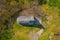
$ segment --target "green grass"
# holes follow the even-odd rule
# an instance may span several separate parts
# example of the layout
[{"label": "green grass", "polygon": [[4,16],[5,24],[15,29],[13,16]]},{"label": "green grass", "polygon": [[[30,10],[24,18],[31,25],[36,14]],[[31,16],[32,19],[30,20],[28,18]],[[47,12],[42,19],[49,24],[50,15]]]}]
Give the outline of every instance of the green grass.
[{"label": "green grass", "polygon": [[[56,34],[59,32],[60,32],[59,29],[60,31],[60,17],[59,19],[60,15],[59,17],[59,11],[60,9],[57,7],[51,7],[48,5],[42,5],[42,9],[46,12],[47,18],[46,16],[47,20],[46,22],[48,22],[46,26],[43,22],[43,26],[44,24],[46,28],[44,32],[39,38],[39,40],[49,40],[49,36],[51,33]],[[52,40],[56,40],[53,36]],[[50,18],[50,16],[51,16],[51,17]]]},{"label": "green grass", "polygon": [[49,0],[49,4],[50,6],[59,7],[60,9],[60,0]]},{"label": "green grass", "polygon": [[35,32],[36,30],[36,32],[40,29],[36,27],[32,27],[26,26],[28,27],[24,26],[23,26],[15,22],[14,25],[13,30],[14,34],[12,38],[10,39],[13,40],[29,40],[29,33],[34,30]]},{"label": "green grass", "polygon": [[12,38],[13,34],[12,30],[7,30],[3,31],[3,32],[0,40],[10,40]]}]

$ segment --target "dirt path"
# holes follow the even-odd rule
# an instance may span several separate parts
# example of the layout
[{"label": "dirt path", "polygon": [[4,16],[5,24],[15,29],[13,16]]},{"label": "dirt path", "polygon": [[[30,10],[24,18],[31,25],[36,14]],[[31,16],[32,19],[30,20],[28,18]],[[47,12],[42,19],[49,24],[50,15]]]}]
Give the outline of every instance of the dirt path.
[{"label": "dirt path", "polygon": [[30,39],[31,40],[38,40],[38,37],[41,36],[42,32],[43,34],[44,29],[40,29],[38,32],[32,31],[31,31],[29,35]]}]

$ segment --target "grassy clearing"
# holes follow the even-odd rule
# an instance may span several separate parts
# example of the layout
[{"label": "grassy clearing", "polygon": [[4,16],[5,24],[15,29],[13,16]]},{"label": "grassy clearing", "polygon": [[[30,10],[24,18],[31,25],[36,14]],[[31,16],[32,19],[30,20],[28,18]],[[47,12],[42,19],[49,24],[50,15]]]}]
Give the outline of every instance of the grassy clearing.
[{"label": "grassy clearing", "polygon": [[[56,34],[56,33],[60,32],[59,29],[60,31],[60,22],[59,24],[60,20],[60,17],[59,19],[60,15],[59,16],[60,11],[59,13],[60,9],[57,7],[51,7],[48,5],[42,5],[42,7],[41,7],[46,14],[47,21],[46,19],[45,21],[44,19],[43,24],[46,28],[44,32],[39,38],[39,40],[49,40],[49,35],[52,33]],[[14,33],[14,34],[11,40],[29,40],[29,37],[28,36],[30,31],[34,30],[37,31],[40,29],[36,27],[29,27],[28,25],[28,27],[20,25],[21,24],[17,24],[15,21],[13,29]],[[53,36],[52,40],[56,40]],[[44,24],[44,22],[45,22],[45,23]],[[45,26],[45,24],[46,24],[46,25]]]},{"label": "grassy clearing", "polygon": [[14,33],[14,34],[11,40],[29,40],[29,33],[34,30],[34,31],[38,31],[40,29],[35,27],[31,27],[27,26],[29,27],[23,26],[15,22],[14,25],[13,29]]}]

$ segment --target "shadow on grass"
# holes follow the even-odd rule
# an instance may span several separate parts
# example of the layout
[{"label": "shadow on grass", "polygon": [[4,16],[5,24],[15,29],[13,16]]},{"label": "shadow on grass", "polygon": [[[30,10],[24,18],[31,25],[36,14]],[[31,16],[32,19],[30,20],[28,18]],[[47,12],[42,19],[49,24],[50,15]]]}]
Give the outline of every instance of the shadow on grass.
[{"label": "shadow on grass", "polygon": [[45,29],[43,25],[41,24],[39,25],[23,25],[21,26],[28,27],[34,27],[42,29]]}]

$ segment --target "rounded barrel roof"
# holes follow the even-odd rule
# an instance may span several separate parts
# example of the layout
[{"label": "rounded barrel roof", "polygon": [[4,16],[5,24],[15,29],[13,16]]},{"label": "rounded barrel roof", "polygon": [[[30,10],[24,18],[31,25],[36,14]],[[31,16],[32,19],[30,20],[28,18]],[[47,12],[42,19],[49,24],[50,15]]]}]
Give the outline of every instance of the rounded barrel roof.
[{"label": "rounded barrel roof", "polygon": [[26,21],[27,22],[31,20],[34,20],[34,17],[32,16],[20,16],[17,18],[17,22]]}]

